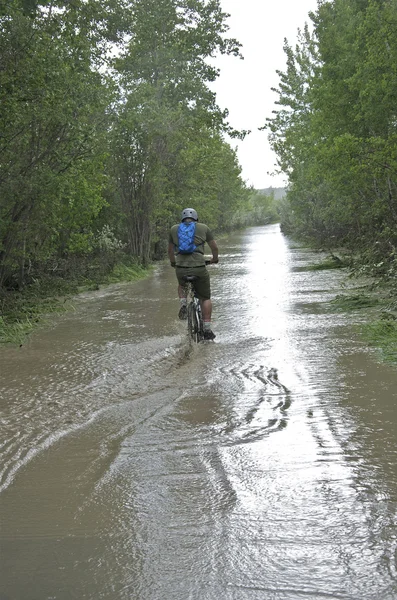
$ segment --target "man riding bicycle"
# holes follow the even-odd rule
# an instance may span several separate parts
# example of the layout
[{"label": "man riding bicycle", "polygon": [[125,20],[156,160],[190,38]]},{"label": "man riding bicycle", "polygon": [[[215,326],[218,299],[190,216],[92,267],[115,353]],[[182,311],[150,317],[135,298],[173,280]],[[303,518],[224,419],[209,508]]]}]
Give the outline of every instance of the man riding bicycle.
[{"label": "man riding bicycle", "polygon": [[[180,301],[179,319],[187,319],[187,305],[185,283],[184,277],[188,275],[193,275],[198,278],[194,283],[196,294],[200,300],[202,309],[204,333],[204,339],[212,340],[216,337],[211,328],[212,305],[211,296],[210,279],[208,271],[205,265],[204,248],[204,244],[207,242],[212,252],[211,263],[218,263],[218,247],[211,231],[207,225],[198,222],[198,216],[196,211],[191,208],[187,208],[182,211],[181,218],[181,224],[196,223],[193,227],[194,243],[192,252],[182,252],[180,246],[181,242],[180,237],[180,224],[172,225],[169,235],[168,255],[172,266],[176,268],[176,274],[178,281],[178,294]],[[187,230],[190,227],[186,225]]]}]

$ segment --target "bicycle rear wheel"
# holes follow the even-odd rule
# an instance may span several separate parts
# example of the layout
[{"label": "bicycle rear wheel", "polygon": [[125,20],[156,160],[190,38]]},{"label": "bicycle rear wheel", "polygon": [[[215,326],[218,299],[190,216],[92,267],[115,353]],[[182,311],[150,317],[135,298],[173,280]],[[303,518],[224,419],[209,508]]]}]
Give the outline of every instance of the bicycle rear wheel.
[{"label": "bicycle rear wheel", "polygon": [[197,343],[203,339],[203,326],[201,314],[201,308],[199,302],[199,300],[195,298],[193,301],[188,304],[187,311],[188,333],[192,340]]},{"label": "bicycle rear wheel", "polygon": [[195,324],[196,321],[195,316],[195,312],[194,303],[190,302],[187,307],[187,320],[188,334],[190,338],[194,341],[195,341],[195,333],[196,329]]},{"label": "bicycle rear wheel", "polygon": [[204,338],[204,330],[202,316],[200,302],[196,297],[195,302],[196,326],[196,341],[197,343],[203,340]]}]

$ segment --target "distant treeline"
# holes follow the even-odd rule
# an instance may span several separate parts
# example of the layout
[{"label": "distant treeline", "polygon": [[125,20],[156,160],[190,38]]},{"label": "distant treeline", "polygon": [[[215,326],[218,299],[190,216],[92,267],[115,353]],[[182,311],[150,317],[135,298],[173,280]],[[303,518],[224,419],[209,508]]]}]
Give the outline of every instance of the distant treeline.
[{"label": "distant treeline", "polygon": [[251,195],[242,178],[235,151],[225,142],[224,135],[241,138],[245,133],[233,131],[227,121],[227,112],[220,109],[209,86],[219,73],[207,59],[219,53],[240,56],[240,44],[226,36],[228,26],[218,0],[183,1],[161,0],[5,0],[0,9],[0,291],[20,288],[43,277],[79,277],[109,271],[122,256],[127,256],[144,265],[163,255],[168,228],[179,216],[181,207],[193,206],[200,212],[200,219],[216,229],[231,228],[237,211],[248,204]]},{"label": "distant treeline", "polygon": [[289,179],[287,201],[282,203],[281,223],[284,231],[305,237],[320,246],[331,249],[343,247],[357,261],[372,273],[394,278],[397,273],[396,260],[397,236],[397,2],[389,0],[334,0],[319,3],[317,11],[311,14],[313,31],[307,27],[301,32],[295,48],[285,43],[287,67],[285,72],[279,72],[278,108],[267,124],[272,145],[277,154],[280,169]]},{"label": "distant treeline", "polygon": [[282,205],[282,200],[285,196],[285,188],[267,188],[260,190],[252,190],[247,199],[240,208],[236,210],[233,216],[232,226],[238,228],[249,226],[263,225],[280,222],[280,213]]}]

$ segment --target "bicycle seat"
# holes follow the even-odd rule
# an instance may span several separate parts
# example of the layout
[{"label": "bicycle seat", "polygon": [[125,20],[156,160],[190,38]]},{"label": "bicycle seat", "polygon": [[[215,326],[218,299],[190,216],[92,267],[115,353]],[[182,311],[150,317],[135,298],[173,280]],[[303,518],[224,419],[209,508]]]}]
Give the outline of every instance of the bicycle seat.
[{"label": "bicycle seat", "polygon": [[192,275],[186,275],[182,278],[187,282],[193,282],[197,280],[198,278],[198,276]]}]

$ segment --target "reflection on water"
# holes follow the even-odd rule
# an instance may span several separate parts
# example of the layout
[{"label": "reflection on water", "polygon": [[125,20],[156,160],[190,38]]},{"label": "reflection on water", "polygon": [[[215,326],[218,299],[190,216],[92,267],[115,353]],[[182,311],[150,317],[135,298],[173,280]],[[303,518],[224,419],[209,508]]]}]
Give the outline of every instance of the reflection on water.
[{"label": "reflection on water", "polygon": [[343,271],[305,271],[303,267],[318,259],[309,251],[291,247],[275,225],[235,234],[221,241],[221,264],[211,267],[216,343],[191,346],[177,316],[178,306],[174,270],[162,265],[149,280],[86,294],[76,301],[76,311],[62,317],[49,329],[39,332],[24,349],[0,349],[2,394],[1,487],[1,600],[98,599],[114,600],[261,599],[287,600],[327,598],[396,600],[397,578],[396,368],[378,364],[353,334],[356,315],[329,315],[324,304],[346,283]]}]

